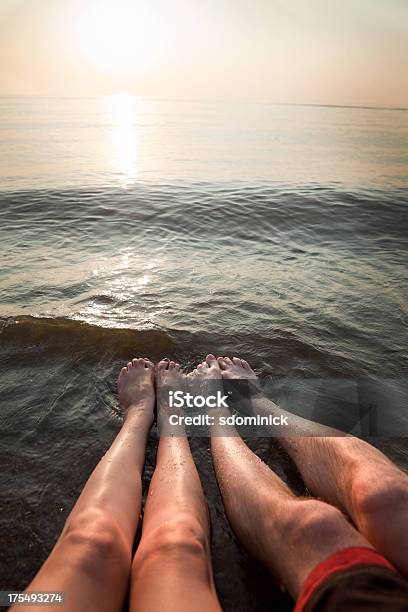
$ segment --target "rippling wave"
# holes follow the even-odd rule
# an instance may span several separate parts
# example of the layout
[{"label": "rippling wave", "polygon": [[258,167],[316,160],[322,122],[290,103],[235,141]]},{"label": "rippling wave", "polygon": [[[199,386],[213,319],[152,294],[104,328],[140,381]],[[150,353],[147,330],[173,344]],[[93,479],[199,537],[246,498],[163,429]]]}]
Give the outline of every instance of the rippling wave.
[{"label": "rippling wave", "polygon": [[[349,192],[312,185],[292,189],[267,185],[240,185],[197,184],[152,186],[140,185],[133,190],[41,191],[1,194],[0,237],[6,246],[1,281],[3,300],[1,316],[64,317],[107,328],[128,328],[141,330],[184,331],[197,336],[223,338],[215,344],[230,347],[235,340],[235,349],[271,365],[282,351],[277,345],[285,346],[284,338],[294,338],[293,359],[305,353],[302,347],[338,358],[343,364],[353,362],[356,369],[373,372],[380,367],[388,374],[395,374],[405,367],[407,339],[406,324],[406,237],[408,226],[408,198],[405,190]],[[287,359],[277,367],[290,367]]]}]

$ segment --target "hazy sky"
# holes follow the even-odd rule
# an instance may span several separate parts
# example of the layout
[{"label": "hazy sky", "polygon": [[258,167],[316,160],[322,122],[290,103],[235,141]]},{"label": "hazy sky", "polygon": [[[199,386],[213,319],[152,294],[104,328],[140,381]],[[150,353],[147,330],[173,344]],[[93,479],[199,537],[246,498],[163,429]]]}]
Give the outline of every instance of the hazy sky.
[{"label": "hazy sky", "polygon": [[81,96],[127,92],[145,96],[216,99],[231,98],[278,102],[399,106],[408,107],[408,0],[0,0],[0,95],[54,95]]}]

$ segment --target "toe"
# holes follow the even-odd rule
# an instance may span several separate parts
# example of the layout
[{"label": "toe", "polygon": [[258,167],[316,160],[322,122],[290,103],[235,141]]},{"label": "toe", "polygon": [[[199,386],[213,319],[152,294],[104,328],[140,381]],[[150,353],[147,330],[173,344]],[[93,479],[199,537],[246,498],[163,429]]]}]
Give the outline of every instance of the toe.
[{"label": "toe", "polygon": [[127,372],[127,367],[122,367],[119,374],[119,378],[120,378],[126,374]]},{"label": "toe", "polygon": [[169,370],[170,370],[174,369],[176,364],[175,363],[174,361],[170,361],[169,364]]},{"label": "toe", "polygon": [[162,359],[158,364],[158,370],[160,370],[160,371],[168,369],[169,362],[167,361],[169,360]]},{"label": "toe", "polygon": [[198,371],[199,371],[203,369],[203,365],[201,362],[199,365],[198,363],[197,370]]},{"label": "toe", "polygon": [[242,359],[241,360],[242,364],[244,368],[248,370],[252,370],[251,366],[249,364],[246,360]]},{"label": "toe", "polygon": [[131,361],[129,361],[127,365],[127,369],[130,370],[133,366],[133,362]]},{"label": "toe", "polygon": [[178,371],[182,370],[181,369],[180,364],[176,362],[175,365],[175,369]]},{"label": "toe", "polygon": [[238,357],[233,357],[233,359],[232,360],[235,365],[243,367],[242,366],[241,359],[237,358]]},{"label": "toe", "polygon": [[223,370],[227,368],[227,365],[224,359],[225,358],[219,357],[218,356],[217,361],[221,369]]},{"label": "toe", "polygon": [[145,367],[152,369],[154,369],[154,365],[153,362],[147,359],[145,361]]},{"label": "toe", "polygon": [[232,365],[232,362],[230,358],[226,356],[224,356],[224,362],[228,365]]},{"label": "toe", "polygon": [[214,355],[212,354],[208,354],[206,358],[206,361],[208,365],[212,366],[217,364],[217,361]]}]

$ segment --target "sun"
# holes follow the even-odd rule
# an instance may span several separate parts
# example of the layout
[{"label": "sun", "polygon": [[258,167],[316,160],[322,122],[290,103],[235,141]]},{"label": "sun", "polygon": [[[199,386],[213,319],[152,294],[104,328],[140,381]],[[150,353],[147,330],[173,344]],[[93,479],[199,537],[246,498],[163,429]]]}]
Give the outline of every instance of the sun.
[{"label": "sun", "polygon": [[148,1],[126,0],[90,0],[82,10],[79,24],[81,49],[87,60],[92,62],[99,70],[112,75],[123,75],[136,73],[150,68],[157,60],[160,55],[163,39],[160,29],[160,24]]}]

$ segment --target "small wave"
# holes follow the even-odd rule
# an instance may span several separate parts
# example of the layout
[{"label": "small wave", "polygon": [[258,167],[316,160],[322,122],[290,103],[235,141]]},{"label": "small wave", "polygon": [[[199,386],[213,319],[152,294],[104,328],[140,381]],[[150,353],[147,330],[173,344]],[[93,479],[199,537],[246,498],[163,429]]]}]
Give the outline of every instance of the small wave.
[{"label": "small wave", "polygon": [[19,234],[21,239],[38,235],[47,239],[75,240],[82,237],[87,240],[96,235],[101,240],[126,233],[130,237],[136,228],[138,232],[154,230],[155,234],[166,236],[173,231],[181,240],[188,235],[189,242],[207,235],[244,240],[269,241],[271,237],[287,233],[302,240],[310,233],[312,238],[340,240],[348,242],[358,237],[363,229],[365,236],[386,232],[388,236],[401,239],[408,225],[407,191],[400,189],[383,191],[376,189],[352,192],[329,186],[304,185],[295,190],[283,185],[196,184],[189,185],[139,185],[125,192],[108,189],[82,190],[38,190],[2,193],[0,215],[4,230],[11,229]]},{"label": "small wave", "polygon": [[277,376],[297,375],[301,377],[316,375],[320,372],[329,375],[352,373],[353,367],[351,360],[307,343],[290,332],[283,330],[276,330],[268,336],[241,333],[228,336],[202,329],[194,333],[180,329],[142,329],[102,327],[67,318],[45,318],[23,315],[0,319],[0,339],[2,356],[21,364],[34,358],[49,359],[65,355],[75,361],[98,362],[105,360],[112,362],[123,362],[136,355],[145,356],[157,361],[165,357],[176,359],[186,368],[192,368],[210,352],[222,355],[239,355],[248,359],[261,376]]}]

